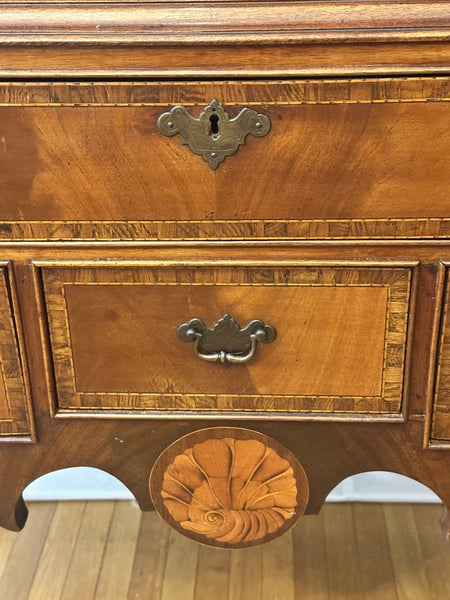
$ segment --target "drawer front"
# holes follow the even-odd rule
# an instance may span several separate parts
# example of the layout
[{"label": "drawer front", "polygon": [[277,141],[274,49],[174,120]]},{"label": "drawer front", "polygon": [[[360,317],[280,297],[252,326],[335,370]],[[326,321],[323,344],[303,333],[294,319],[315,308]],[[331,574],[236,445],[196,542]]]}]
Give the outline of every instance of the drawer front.
[{"label": "drawer front", "polygon": [[446,272],[443,310],[441,322],[440,337],[438,349],[437,364],[436,386],[433,405],[433,409],[431,425],[431,443],[450,443],[450,317],[449,313],[450,309],[450,275],[448,266]]},{"label": "drawer front", "polygon": [[[174,83],[0,84],[0,114],[2,118],[2,142],[7,151],[0,164],[0,178],[2,183],[0,239],[220,239],[273,238],[281,239],[446,237],[450,232],[448,205],[450,134],[450,79],[449,78],[281,82]],[[180,136],[166,137],[157,130],[158,117],[180,103],[196,118],[215,97],[234,118],[244,106],[270,117],[272,130],[262,139],[249,134],[235,156],[228,157],[214,172],[204,160],[181,143]]]},{"label": "drawer front", "polygon": [[[59,411],[100,410],[148,410],[154,414],[219,412],[228,413],[322,413],[399,414],[402,409],[403,383],[410,297],[411,267],[401,264],[363,266],[350,261],[315,266],[273,261],[268,264],[250,266],[233,261],[205,264],[188,262],[72,263],[41,264],[57,390],[57,405]],[[252,320],[258,319],[275,328],[278,337],[270,344],[259,343],[255,354],[248,362],[225,368],[220,362],[206,362],[195,356],[194,345],[177,340],[177,328],[195,317],[211,327],[227,313],[243,328]]]},{"label": "drawer front", "polygon": [[19,340],[20,324],[14,315],[13,298],[15,294],[13,282],[9,270],[8,262],[2,261],[0,265],[0,436],[15,436],[30,435],[32,431],[28,390],[25,380]]}]

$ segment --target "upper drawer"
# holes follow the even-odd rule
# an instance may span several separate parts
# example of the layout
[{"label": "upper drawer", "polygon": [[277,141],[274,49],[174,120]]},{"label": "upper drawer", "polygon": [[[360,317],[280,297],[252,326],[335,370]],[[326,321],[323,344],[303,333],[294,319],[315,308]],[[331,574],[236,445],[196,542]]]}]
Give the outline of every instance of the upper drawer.
[{"label": "upper drawer", "polygon": [[[2,159],[0,163],[1,213],[0,239],[140,239],[351,238],[442,237],[450,234],[450,210],[448,205],[450,136],[450,79],[408,79],[282,82],[172,83],[6,84],[0,85]],[[223,104],[232,118],[245,106],[269,116],[272,126],[268,136],[258,139],[249,134],[245,145],[213,171],[203,159],[181,144],[180,136],[164,137],[157,129],[158,116],[181,103],[196,117],[214,98]]]},{"label": "upper drawer", "polygon": [[[73,412],[81,410],[125,411],[150,410],[151,414],[215,412],[225,414],[336,413],[401,415],[411,288],[412,264],[394,261],[366,264],[349,261],[311,265],[277,260],[250,266],[243,261],[187,262],[163,261],[98,261],[42,262],[41,267],[56,382],[58,410]],[[211,328],[228,313],[244,329],[252,320],[259,320],[276,329],[277,335],[258,342],[253,356],[251,338],[238,333],[233,323],[224,318],[213,334],[190,320],[198,319]],[[186,323],[200,335],[198,350],[203,358],[220,358],[214,363],[195,356],[194,336],[186,331],[177,340],[177,329]],[[221,352],[249,358],[246,362],[226,368],[221,364]]]}]

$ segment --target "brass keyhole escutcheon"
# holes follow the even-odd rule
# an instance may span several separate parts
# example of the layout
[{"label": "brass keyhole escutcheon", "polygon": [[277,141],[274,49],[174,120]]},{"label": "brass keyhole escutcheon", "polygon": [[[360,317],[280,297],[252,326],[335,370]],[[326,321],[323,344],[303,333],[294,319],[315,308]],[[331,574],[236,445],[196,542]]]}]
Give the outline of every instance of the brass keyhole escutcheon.
[{"label": "brass keyhole escutcheon", "polygon": [[251,134],[256,137],[263,137],[268,134],[271,128],[271,122],[267,115],[258,113],[254,110],[245,108],[234,118],[230,118],[224,107],[214,100],[204,109],[198,119],[194,117],[182,106],[176,106],[158,118],[158,129],[164,136],[171,137],[179,133],[182,141],[194,153],[201,156],[214,171],[227,157],[236,153],[241,145],[244,145],[247,135]]}]

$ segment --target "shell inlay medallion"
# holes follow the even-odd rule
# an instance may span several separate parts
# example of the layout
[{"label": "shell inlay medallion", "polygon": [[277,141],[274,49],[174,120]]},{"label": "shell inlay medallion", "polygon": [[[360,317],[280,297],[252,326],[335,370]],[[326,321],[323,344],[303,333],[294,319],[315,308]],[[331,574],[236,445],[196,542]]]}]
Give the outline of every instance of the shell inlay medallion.
[{"label": "shell inlay medallion", "polygon": [[244,547],[263,543],[280,535],[290,528],[303,513],[308,499],[308,482],[305,472],[293,454],[274,440],[260,433],[240,428],[214,428],[197,431],[178,440],[164,451],[157,460],[150,476],[150,491],[155,508],[167,522],[188,537],[209,545],[227,547]]}]

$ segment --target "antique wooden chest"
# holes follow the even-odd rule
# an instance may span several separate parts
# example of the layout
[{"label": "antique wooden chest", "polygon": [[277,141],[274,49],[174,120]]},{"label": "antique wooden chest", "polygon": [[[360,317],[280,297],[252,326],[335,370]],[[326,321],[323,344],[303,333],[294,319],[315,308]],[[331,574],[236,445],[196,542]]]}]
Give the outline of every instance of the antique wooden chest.
[{"label": "antique wooden chest", "polygon": [[[80,465],[97,467],[115,475],[132,491],[144,511],[154,506],[171,525],[194,540],[218,546],[241,547],[269,541],[289,528],[305,512],[316,513],[333,486],[352,474],[374,470],[395,471],[424,483],[450,507],[450,230],[450,7],[447,2],[214,0],[170,2],[20,1],[0,1],[0,524],[13,530],[23,527],[27,512],[20,493],[34,479],[53,470]],[[449,536],[448,517],[444,515],[442,529]]]}]

